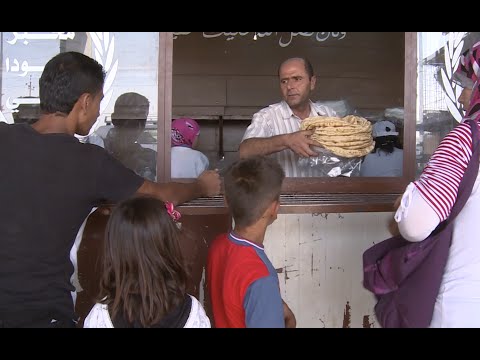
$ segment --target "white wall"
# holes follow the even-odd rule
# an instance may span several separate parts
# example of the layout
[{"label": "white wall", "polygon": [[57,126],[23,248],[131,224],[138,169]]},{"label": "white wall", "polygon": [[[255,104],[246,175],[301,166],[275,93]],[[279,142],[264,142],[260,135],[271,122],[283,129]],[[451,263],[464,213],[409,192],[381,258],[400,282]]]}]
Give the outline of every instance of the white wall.
[{"label": "white wall", "polygon": [[362,253],[370,246],[390,236],[386,224],[393,214],[389,213],[350,213],[344,214],[332,213],[330,214],[297,214],[279,215],[278,219],[268,228],[264,245],[266,253],[279,273],[280,285],[283,297],[296,316],[298,327],[324,327],[328,328],[347,327],[378,327],[373,311],[375,302],[372,294],[363,288]]}]

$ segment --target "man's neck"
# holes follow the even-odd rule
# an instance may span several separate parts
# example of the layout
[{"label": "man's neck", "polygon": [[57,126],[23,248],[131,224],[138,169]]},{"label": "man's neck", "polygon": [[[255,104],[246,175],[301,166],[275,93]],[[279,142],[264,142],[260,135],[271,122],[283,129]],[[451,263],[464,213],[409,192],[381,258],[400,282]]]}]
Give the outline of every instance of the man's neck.
[{"label": "man's neck", "polygon": [[39,120],[31,126],[38,132],[42,134],[59,133],[63,133],[73,135],[75,134],[75,128],[72,123],[69,119],[67,115],[54,113],[56,114],[45,114],[41,116]]},{"label": "man's neck", "polygon": [[295,115],[301,119],[302,120],[310,116],[311,109],[310,106],[310,102],[307,102],[307,103],[300,105],[299,105],[293,109],[291,109],[294,115]]}]

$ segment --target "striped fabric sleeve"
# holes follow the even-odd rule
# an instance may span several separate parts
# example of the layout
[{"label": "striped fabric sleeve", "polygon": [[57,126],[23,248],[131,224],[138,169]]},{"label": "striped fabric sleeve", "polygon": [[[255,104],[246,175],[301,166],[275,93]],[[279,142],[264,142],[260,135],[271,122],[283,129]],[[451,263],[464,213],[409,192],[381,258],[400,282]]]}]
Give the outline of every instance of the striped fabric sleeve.
[{"label": "striped fabric sleeve", "polygon": [[472,135],[469,123],[462,123],[453,129],[441,142],[424,169],[418,180],[414,182],[422,197],[432,208],[438,216],[441,222],[447,219],[456,200],[459,186],[472,155]]},{"label": "striped fabric sleeve", "polygon": [[263,138],[270,137],[274,135],[272,130],[268,123],[265,112],[261,111],[254,114],[251,123],[246,130],[243,137],[242,141],[251,138]]}]

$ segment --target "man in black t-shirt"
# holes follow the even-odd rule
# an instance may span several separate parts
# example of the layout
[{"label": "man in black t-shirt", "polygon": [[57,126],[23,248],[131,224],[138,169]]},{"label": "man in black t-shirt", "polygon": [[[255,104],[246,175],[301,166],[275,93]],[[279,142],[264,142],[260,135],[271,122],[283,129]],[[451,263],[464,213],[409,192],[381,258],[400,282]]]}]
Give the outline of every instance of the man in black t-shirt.
[{"label": "man in black t-shirt", "polygon": [[74,134],[87,135],[98,116],[105,78],[105,73],[101,65],[91,58],[77,52],[64,52],[53,57],[46,65],[40,79],[40,105],[42,113],[38,121],[33,124],[0,124],[0,230],[0,327],[75,327],[76,319],[71,292],[73,288],[70,281],[73,269],[69,254],[80,226],[93,207],[99,206],[107,202],[117,202],[136,194],[150,195],[178,204],[200,196],[212,196],[220,191],[220,181],[217,171],[206,171],[193,183],[170,183],[160,184],[146,180],[127,168],[103,149],[95,145],[80,143]]}]

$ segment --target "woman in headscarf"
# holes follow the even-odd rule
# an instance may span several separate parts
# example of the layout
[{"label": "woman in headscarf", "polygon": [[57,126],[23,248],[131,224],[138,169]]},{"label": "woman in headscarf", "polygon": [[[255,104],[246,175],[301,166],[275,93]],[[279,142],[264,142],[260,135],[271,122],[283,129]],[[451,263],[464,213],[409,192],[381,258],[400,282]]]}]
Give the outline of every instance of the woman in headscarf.
[{"label": "woman in headscarf", "polygon": [[[460,124],[447,134],[431,157],[418,180],[411,183],[397,203],[398,207],[395,217],[400,232],[404,238],[410,241],[423,241],[443,221],[448,218],[458,195],[458,189],[472,154],[472,133],[470,125],[463,122],[467,119],[473,119],[478,123],[480,119],[480,95],[478,78],[480,71],[478,66],[480,58],[480,42],[462,56],[461,62],[456,72],[456,78],[473,80],[472,93],[466,110],[466,116]],[[480,199],[479,178],[477,174],[476,183],[466,205],[454,221],[454,231],[447,264],[443,275],[442,284],[436,302],[431,327],[480,327],[480,239],[478,235],[478,215],[480,211]]]},{"label": "woman in headscarf", "polygon": [[[463,89],[459,97],[458,101],[461,105],[466,114],[470,109],[470,102],[474,85],[478,79],[478,74],[479,64],[478,60],[480,57],[480,42],[477,42],[472,48],[468,50],[461,56],[458,67],[453,77],[453,81],[460,85]],[[480,106],[476,109],[471,109],[475,112],[480,110]]]},{"label": "woman in headscarf", "polygon": [[172,121],[171,136],[171,141],[172,145],[171,152],[171,178],[196,178],[209,167],[209,160],[203,153],[195,149],[197,145],[200,132],[200,126],[195,120],[188,118],[180,118]]}]

